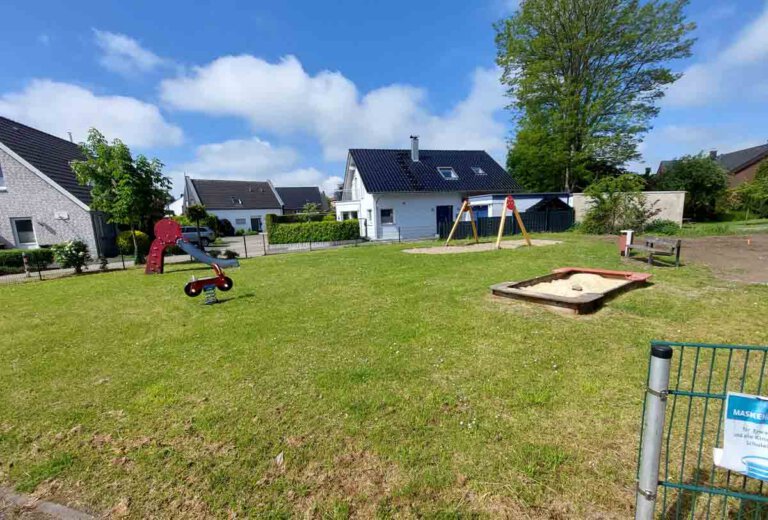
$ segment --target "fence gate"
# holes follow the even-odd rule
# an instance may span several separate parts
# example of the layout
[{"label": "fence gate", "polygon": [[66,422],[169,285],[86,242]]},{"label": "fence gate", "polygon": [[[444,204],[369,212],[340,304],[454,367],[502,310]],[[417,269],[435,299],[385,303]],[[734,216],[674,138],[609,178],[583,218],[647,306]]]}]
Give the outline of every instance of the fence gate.
[{"label": "fence gate", "polygon": [[717,345],[707,344],[660,342],[651,343],[651,352],[641,428],[637,482],[636,518],[645,520],[652,518],[768,518],[768,486],[763,481],[724,469],[713,463],[713,448],[722,448],[724,432],[723,419],[727,392],[735,392],[762,395],[768,350],[765,346]]}]

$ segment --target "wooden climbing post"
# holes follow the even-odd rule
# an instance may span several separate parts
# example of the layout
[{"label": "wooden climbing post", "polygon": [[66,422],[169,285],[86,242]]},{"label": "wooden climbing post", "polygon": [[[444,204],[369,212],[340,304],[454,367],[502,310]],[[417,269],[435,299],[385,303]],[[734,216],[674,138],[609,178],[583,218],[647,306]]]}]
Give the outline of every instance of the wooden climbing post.
[{"label": "wooden climbing post", "polygon": [[507,206],[506,201],[502,209],[501,220],[499,226],[496,244],[496,249],[500,249],[500,242],[501,242],[505,226],[506,219],[507,213]]},{"label": "wooden climbing post", "polygon": [[453,225],[445,244],[445,246],[448,246],[458,226],[462,216],[468,207],[468,202],[469,201],[465,200]]}]

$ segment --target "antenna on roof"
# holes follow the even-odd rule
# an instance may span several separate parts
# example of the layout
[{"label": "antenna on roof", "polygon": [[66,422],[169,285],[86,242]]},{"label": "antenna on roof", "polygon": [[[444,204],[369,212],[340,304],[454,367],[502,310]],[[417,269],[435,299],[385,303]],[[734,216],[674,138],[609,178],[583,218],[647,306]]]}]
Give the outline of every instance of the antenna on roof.
[{"label": "antenna on roof", "polygon": [[71,131],[66,132],[68,133],[69,138],[70,142],[74,143],[72,133]]}]

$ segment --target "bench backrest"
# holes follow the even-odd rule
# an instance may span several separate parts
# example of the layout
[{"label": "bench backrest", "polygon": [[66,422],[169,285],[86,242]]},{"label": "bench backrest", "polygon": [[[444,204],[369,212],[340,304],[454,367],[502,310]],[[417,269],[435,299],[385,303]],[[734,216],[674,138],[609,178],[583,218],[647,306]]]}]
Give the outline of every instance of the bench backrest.
[{"label": "bench backrest", "polygon": [[681,244],[681,240],[672,238],[645,237],[645,245],[650,247],[659,248],[668,248],[673,251],[679,250]]}]

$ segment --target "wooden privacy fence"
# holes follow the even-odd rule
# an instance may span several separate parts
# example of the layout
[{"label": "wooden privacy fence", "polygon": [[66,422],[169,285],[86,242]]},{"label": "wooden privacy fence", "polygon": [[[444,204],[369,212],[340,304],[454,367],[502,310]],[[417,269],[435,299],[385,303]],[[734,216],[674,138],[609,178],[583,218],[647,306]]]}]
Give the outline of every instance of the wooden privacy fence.
[{"label": "wooden privacy fence", "polygon": [[[575,222],[575,214],[573,210],[560,210],[556,211],[526,212],[519,213],[528,232],[563,232],[571,228]],[[479,236],[496,236],[500,225],[501,217],[480,217],[476,219]],[[470,221],[461,221],[452,238],[457,239],[471,238],[473,235]],[[509,215],[505,224],[504,236],[519,234],[521,231],[513,215]],[[440,239],[447,239],[454,222],[441,222],[438,228]]]}]

